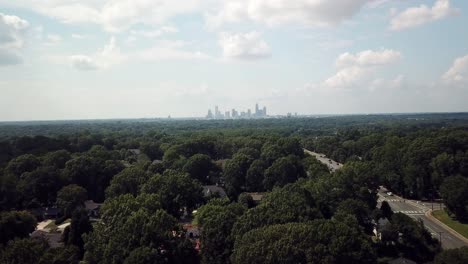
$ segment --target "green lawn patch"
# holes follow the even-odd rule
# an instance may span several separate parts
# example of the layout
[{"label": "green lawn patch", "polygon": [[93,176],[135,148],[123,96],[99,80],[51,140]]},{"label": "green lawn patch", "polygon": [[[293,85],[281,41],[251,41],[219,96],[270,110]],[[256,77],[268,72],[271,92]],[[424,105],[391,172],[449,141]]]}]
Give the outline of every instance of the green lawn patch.
[{"label": "green lawn patch", "polygon": [[438,210],[432,212],[432,215],[439,220],[456,231],[457,232],[466,238],[468,238],[468,224],[465,224],[461,223],[449,216],[445,210]]}]

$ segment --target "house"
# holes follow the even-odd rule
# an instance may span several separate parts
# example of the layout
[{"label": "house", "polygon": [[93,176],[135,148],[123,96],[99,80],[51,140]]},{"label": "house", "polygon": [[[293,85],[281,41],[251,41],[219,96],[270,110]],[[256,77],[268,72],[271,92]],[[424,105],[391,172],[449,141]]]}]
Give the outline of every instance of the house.
[{"label": "house", "polygon": [[205,197],[207,197],[215,195],[219,195],[219,197],[223,198],[227,196],[226,192],[225,191],[222,187],[215,185],[205,185],[207,186],[203,186],[203,193]]},{"label": "house", "polygon": [[250,193],[245,193],[251,196],[253,201],[254,201],[254,203],[258,205],[264,197],[264,193],[254,192]]},{"label": "house", "polygon": [[88,200],[86,201],[85,202],[85,208],[87,211],[89,216],[91,217],[98,218],[100,215],[100,208],[102,204],[98,203],[96,203],[92,200]]},{"label": "house", "polygon": [[376,237],[380,240],[382,239],[382,230],[389,224],[390,224],[389,220],[386,218],[380,218],[375,224],[374,222],[374,227],[373,232]]}]

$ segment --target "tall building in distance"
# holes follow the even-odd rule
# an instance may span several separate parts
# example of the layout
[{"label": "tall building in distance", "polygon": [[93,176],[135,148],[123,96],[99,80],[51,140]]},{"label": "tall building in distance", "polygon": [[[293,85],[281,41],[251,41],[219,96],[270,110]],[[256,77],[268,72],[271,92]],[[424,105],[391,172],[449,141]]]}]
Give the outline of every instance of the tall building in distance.
[{"label": "tall building in distance", "polygon": [[255,108],[255,112],[252,112],[251,109],[247,109],[247,111],[240,111],[240,112],[235,109],[233,109],[230,111],[225,111],[223,115],[223,113],[217,105],[216,105],[214,109],[214,114],[211,109],[208,110],[208,114],[206,115],[206,119],[240,119],[261,118],[267,118],[267,110],[266,106],[262,106],[264,107],[262,108],[259,107],[258,103],[256,103]]}]

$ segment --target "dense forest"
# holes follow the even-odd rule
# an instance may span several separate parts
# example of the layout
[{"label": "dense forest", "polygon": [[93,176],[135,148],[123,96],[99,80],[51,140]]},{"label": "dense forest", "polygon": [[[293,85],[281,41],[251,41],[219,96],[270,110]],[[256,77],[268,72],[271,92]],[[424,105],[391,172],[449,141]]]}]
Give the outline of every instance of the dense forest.
[{"label": "dense forest", "polygon": [[[386,203],[377,206],[377,189],[382,186],[403,197],[422,200],[442,200],[450,214],[460,221],[468,221],[468,113],[449,114],[373,115],[244,120],[113,120],[0,123],[0,263],[9,263],[177,263],[385,263],[401,256],[417,262],[454,263],[467,261],[467,248],[443,251],[439,243],[424,227],[422,223],[400,213],[393,213]],[[44,220],[43,208],[57,208],[54,224],[70,223],[61,234],[59,247],[53,246],[44,239],[31,237],[38,223]],[[304,153],[304,149],[322,153],[345,165],[334,173],[315,158]],[[389,222],[379,240],[373,235],[374,227],[382,218]],[[85,205],[89,200],[100,205],[99,216],[91,216]],[[195,226],[200,233],[196,238],[187,230],[186,225]],[[225,191],[206,193],[206,186],[215,186]]]}]

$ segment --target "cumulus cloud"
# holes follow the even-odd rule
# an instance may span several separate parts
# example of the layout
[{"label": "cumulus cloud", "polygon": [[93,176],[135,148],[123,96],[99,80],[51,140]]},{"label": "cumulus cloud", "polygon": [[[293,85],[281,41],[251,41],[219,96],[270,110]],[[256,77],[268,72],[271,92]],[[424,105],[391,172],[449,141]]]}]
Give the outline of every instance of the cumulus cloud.
[{"label": "cumulus cloud", "polygon": [[468,55],[455,59],[451,67],[442,77],[442,79],[450,84],[468,84]]},{"label": "cumulus cloud", "polygon": [[192,51],[188,48],[189,44],[183,41],[177,41],[161,40],[156,42],[156,43],[153,47],[129,54],[128,58],[129,57],[134,60],[143,61],[155,61],[172,59],[179,60],[192,60],[211,59],[208,55],[199,51]]},{"label": "cumulus cloud", "polygon": [[216,27],[227,22],[237,22],[246,19],[269,25],[275,25],[289,23],[297,23],[315,26],[335,25],[349,19],[368,3],[372,3],[377,0],[342,0],[338,1],[322,0],[228,0],[224,1],[206,0],[186,0],[182,2],[171,0],[83,0],[79,1],[73,0],[45,0],[41,1],[31,0],[0,0],[0,5],[8,7],[29,9],[41,14],[57,19],[65,23],[87,23],[100,24],[106,31],[116,32],[126,30],[137,24],[160,25],[172,18],[179,15],[195,13],[201,13],[206,15],[207,23],[210,27]]},{"label": "cumulus cloud", "polygon": [[121,52],[119,47],[116,44],[116,40],[113,36],[107,45],[105,45],[103,49],[92,55],[85,55],[81,54],[70,56],[70,61],[72,66],[78,70],[87,70],[85,71],[107,68],[113,65],[118,64],[124,61],[125,57]]},{"label": "cumulus cloud", "polygon": [[223,51],[223,55],[225,58],[244,59],[250,60],[255,59],[259,59],[266,58],[271,56],[271,52],[270,48],[267,43],[263,40],[258,32],[253,31],[246,33],[230,33],[224,32],[220,34],[219,40],[219,44]]},{"label": "cumulus cloud", "polygon": [[92,70],[97,70],[99,67],[96,61],[94,61],[94,59],[88,56],[84,55],[74,55],[70,57],[71,63],[73,67],[79,70],[87,71]]},{"label": "cumulus cloud", "polygon": [[335,25],[349,19],[368,3],[375,1],[373,0],[342,0],[338,2],[327,0],[316,0],[312,1],[308,0],[247,0],[245,1],[224,1],[224,5],[215,12],[206,15],[207,23],[210,28],[216,28],[227,22],[238,22],[247,19],[272,26],[291,23],[298,23],[313,26],[320,26]]},{"label": "cumulus cloud", "polygon": [[[370,77],[374,76],[375,72],[384,66],[394,63],[402,58],[402,54],[398,51],[387,49],[381,50],[367,50],[355,54],[347,52],[340,55],[335,62],[338,71],[332,76],[324,81],[321,86],[327,88],[340,89],[344,89],[357,86],[358,85],[364,85],[366,80],[368,81]],[[370,85],[367,81],[366,85]]]},{"label": "cumulus cloud", "polygon": [[19,64],[22,60],[21,51],[24,45],[24,35],[26,30],[29,26],[29,23],[27,21],[16,16],[8,15],[0,13],[0,66]]},{"label": "cumulus cloud", "polygon": [[177,33],[178,31],[178,29],[174,27],[170,26],[164,26],[160,28],[155,30],[132,30],[130,33],[135,36],[142,36],[148,38],[155,38],[163,36],[163,35]]},{"label": "cumulus cloud", "polygon": [[131,61],[155,61],[171,59],[178,60],[209,59],[209,56],[199,51],[189,51],[187,42],[179,41],[159,40],[153,47],[131,52],[122,52],[116,41],[116,40],[113,36],[105,47],[94,54],[88,55],[81,54],[75,55],[69,57],[71,64],[75,69],[87,71],[109,68],[116,65]]},{"label": "cumulus cloud", "polygon": [[98,1],[94,0],[83,0],[79,1],[71,0],[65,0],[61,1],[53,0],[45,0],[41,1],[31,0],[0,0],[0,5],[10,7],[31,9],[36,12],[56,19],[66,23],[87,23],[98,24],[107,31],[116,32],[126,30],[137,24],[144,24],[151,25],[162,24],[169,19],[178,15],[193,12],[199,9],[203,1],[199,0],[186,0],[182,3],[178,1],[168,0],[102,0]]},{"label": "cumulus cloud", "polygon": [[405,10],[399,13],[395,13],[390,23],[390,29],[396,31],[412,28],[435,21],[440,20],[446,17],[453,15],[458,14],[459,10],[455,8],[452,8],[449,0],[437,0],[431,8],[425,5],[421,5],[418,7],[412,7]]}]

